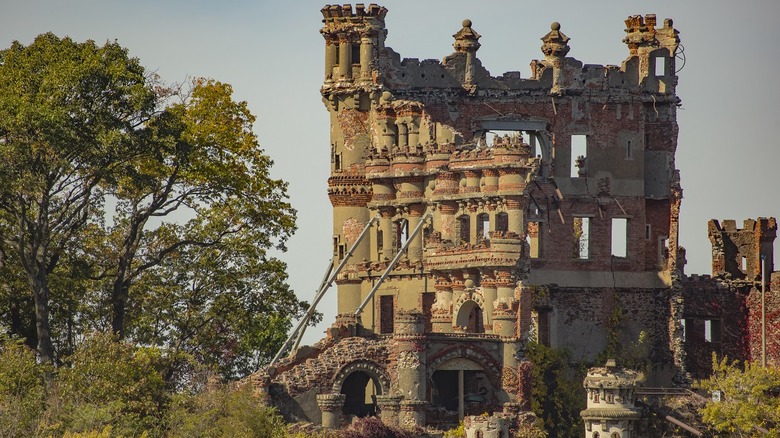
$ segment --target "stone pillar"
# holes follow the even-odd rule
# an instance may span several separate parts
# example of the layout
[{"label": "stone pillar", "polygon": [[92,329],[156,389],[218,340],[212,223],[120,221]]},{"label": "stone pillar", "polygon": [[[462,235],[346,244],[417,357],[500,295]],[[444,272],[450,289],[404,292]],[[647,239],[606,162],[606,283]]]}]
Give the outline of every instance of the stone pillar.
[{"label": "stone pillar", "polygon": [[383,424],[392,427],[396,427],[400,426],[399,417],[399,413],[401,405],[402,396],[381,395],[377,395],[375,400],[380,411],[380,417]]},{"label": "stone pillar", "polygon": [[444,202],[439,207],[439,216],[440,226],[439,230],[441,233],[442,240],[447,240],[455,242],[459,240],[459,236],[455,236],[456,231],[455,222],[456,222],[455,215],[457,211],[457,204],[450,202]]},{"label": "stone pillar", "polygon": [[425,425],[425,413],[427,380],[424,330],[424,320],[421,312],[414,310],[410,311],[398,311],[395,318],[394,336],[397,358],[397,384],[398,392],[406,397],[401,403],[401,415],[400,422],[402,426],[408,428],[421,427]]},{"label": "stone pillar", "polygon": [[338,79],[348,80],[351,79],[351,52],[352,48],[351,43],[346,37],[342,37],[339,41],[339,54],[338,75]]},{"label": "stone pillar", "polygon": [[477,32],[472,29],[472,21],[467,19],[462,21],[462,29],[452,36],[456,39],[453,45],[457,53],[465,53],[466,57],[464,83],[464,85],[474,85],[476,81],[475,75],[476,63],[476,53],[480,46],[479,40],[480,36]]},{"label": "stone pillar", "polygon": [[491,269],[483,269],[480,274],[481,276],[480,282],[484,301],[484,307],[483,311],[484,315],[485,329],[486,333],[493,333],[493,317],[494,303],[497,298],[497,290],[495,278]]},{"label": "stone pillar", "polygon": [[318,394],[316,397],[318,406],[322,413],[322,426],[327,429],[336,429],[340,428],[340,420],[341,412],[347,395],[338,393],[329,393],[327,394]]},{"label": "stone pillar", "polygon": [[450,280],[448,274],[442,273],[440,274],[435,274],[435,282],[434,287],[436,291],[436,299],[432,307],[432,331],[436,333],[449,333],[453,331],[452,298],[453,294]]},{"label": "stone pillar", "polygon": [[390,260],[394,257],[393,250],[393,241],[394,237],[393,230],[392,218],[395,212],[393,208],[380,208],[380,228],[382,231],[382,258]]},{"label": "stone pillar", "polygon": [[499,187],[498,182],[498,171],[494,169],[483,169],[484,181],[484,185],[482,188],[482,192],[493,192],[497,191]]},{"label": "stone pillar", "polygon": [[452,312],[452,322],[453,327],[456,326],[459,308],[455,308],[455,305],[458,301],[461,296],[465,291],[465,280],[463,276],[463,272],[456,270],[450,272],[450,278],[452,290],[453,291],[452,298],[453,305]]},{"label": "stone pillar", "polygon": [[508,223],[508,231],[513,232],[519,235],[523,235],[523,215],[522,213],[523,203],[516,199],[508,199],[505,201]]},{"label": "stone pillar", "polygon": [[372,78],[371,75],[371,61],[373,54],[373,38],[368,34],[361,35],[360,56],[360,80],[366,82],[370,82]]},{"label": "stone pillar", "polygon": [[[409,243],[407,254],[410,262],[415,263],[422,260],[422,250],[423,234],[422,229]],[[409,206],[409,218],[408,216],[409,223],[408,232],[410,235],[419,224],[425,208],[422,204],[413,204]]]},{"label": "stone pillar", "polygon": [[325,81],[329,82],[333,80],[333,69],[337,62],[336,55],[337,57],[337,43],[334,41],[326,40],[325,59]]},{"label": "stone pillar", "polygon": [[408,143],[410,148],[415,149],[420,145],[419,138],[419,128],[418,124],[413,121],[408,124]]}]

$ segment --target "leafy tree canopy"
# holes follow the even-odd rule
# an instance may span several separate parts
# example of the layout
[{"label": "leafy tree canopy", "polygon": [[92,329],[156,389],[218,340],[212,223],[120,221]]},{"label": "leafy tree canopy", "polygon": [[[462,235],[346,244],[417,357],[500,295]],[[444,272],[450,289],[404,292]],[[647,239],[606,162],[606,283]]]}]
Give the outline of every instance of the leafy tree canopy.
[{"label": "leafy tree canopy", "polygon": [[181,85],[165,85],[116,43],[78,42],[44,33],[27,47],[17,42],[0,53],[0,195],[0,313],[11,334],[26,337],[46,363],[72,353],[84,332],[109,330],[121,338],[144,345],[158,346],[170,354],[189,353],[229,378],[247,374],[266,362],[280,345],[292,319],[305,309],[286,284],[285,264],[267,253],[273,248],[284,250],[284,243],[294,230],[294,211],[286,200],[286,184],[269,176],[272,160],[264,154],[251,127],[255,119],[244,102],[233,101],[230,85],[203,78]]}]

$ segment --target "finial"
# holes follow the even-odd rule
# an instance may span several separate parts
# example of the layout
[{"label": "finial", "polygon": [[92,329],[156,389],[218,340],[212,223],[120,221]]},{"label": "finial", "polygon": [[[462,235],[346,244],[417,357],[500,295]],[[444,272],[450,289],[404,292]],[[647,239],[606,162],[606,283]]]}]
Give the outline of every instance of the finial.
[{"label": "finial", "polygon": [[469,19],[464,19],[462,23],[462,26],[465,28],[471,28],[472,26],[472,21]]},{"label": "finial", "polygon": [[462,29],[452,36],[457,40],[453,45],[457,52],[476,51],[480,46],[478,41],[481,36],[474,30],[472,28],[472,22],[469,18],[462,21]]},{"label": "finial", "polygon": [[550,28],[554,31],[559,31],[561,27],[559,22],[552,22]]},{"label": "finial", "polygon": [[550,26],[551,30],[542,38],[543,43],[542,50],[546,57],[561,58],[565,57],[569,50],[568,41],[570,40],[564,33],[560,31],[561,26],[559,22],[552,22]]}]

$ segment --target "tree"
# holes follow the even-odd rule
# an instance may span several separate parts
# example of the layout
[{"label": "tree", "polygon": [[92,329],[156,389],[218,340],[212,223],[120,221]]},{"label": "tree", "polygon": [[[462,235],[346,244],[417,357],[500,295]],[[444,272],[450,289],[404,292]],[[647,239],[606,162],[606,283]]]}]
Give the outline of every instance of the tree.
[{"label": "tree", "polygon": [[[286,183],[268,176],[272,162],[263,152],[252,130],[254,119],[245,102],[234,101],[230,85],[199,78],[188,87],[164,85],[114,42],[100,48],[90,41],[80,44],[45,33],[28,47],[17,43],[0,54],[0,181],[0,305],[14,335],[28,335],[31,319],[36,323],[36,345],[44,362],[53,360],[56,348],[66,355],[73,352],[81,332],[111,330],[121,339],[187,352],[217,368],[227,378],[253,371],[277,349],[292,320],[305,309],[286,284],[285,264],[267,254],[270,249],[281,250],[294,229],[295,212],[286,200]],[[27,301],[18,293],[21,280],[31,292]]]},{"label": "tree", "polygon": [[0,179],[0,228],[4,252],[12,252],[26,278],[34,303],[38,352],[42,361],[51,362],[54,357],[50,326],[50,299],[49,275],[56,267],[64,250],[78,232],[102,206],[99,186],[116,166],[134,155],[132,133],[147,117],[154,105],[154,94],[146,82],[143,69],[135,58],[128,58],[127,51],[114,42],[99,47],[92,41],[80,43],[48,33],[40,36],[28,47],[14,41],[11,48],[0,52]]},{"label": "tree", "polygon": [[[713,373],[711,377],[698,383],[697,387],[711,392],[720,391],[721,401],[709,401],[702,410],[703,421],[718,431],[741,436],[780,436],[780,368],[773,366],[764,367],[754,362],[746,362],[741,365],[736,361],[730,363],[726,357],[719,360],[713,353]],[[755,428],[757,426],[769,430],[769,435],[765,435]]]}]

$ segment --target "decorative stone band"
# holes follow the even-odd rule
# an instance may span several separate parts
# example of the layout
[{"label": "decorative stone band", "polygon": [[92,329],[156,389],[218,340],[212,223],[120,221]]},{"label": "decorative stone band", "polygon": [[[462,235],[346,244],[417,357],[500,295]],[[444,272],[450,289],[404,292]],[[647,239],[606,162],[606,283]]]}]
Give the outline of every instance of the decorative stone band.
[{"label": "decorative stone band", "polygon": [[639,410],[635,410],[622,408],[608,409],[610,408],[592,408],[581,411],[580,416],[585,420],[636,420],[640,418],[641,414]]},{"label": "decorative stone band", "polygon": [[381,411],[399,411],[401,406],[400,406],[403,396],[393,395],[376,395],[376,402]]},{"label": "decorative stone band", "polygon": [[343,406],[346,398],[346,394],[334,393],[329,393],[325,394],[316,394],[317,403],[318,407],[324,412],[334,412],[340,410]]},{"label": "decorative stone band", "polygon": [[419,400],[403,400],[400,404],[400,410],[406,412],[415,411],[419,411],[424,410],[429,403],[427,401]]}]

